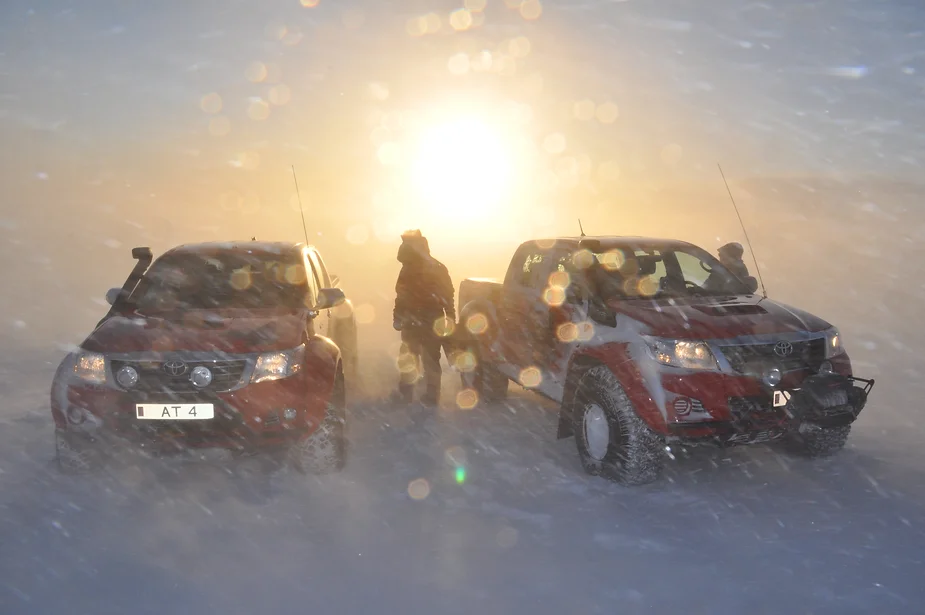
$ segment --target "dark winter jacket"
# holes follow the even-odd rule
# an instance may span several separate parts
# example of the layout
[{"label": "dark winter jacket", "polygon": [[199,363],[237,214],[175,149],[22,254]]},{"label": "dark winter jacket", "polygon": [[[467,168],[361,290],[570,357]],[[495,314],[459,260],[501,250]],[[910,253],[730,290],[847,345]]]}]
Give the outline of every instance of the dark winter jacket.
[{"label": "dark winter jacket", "polygon": [[728,243],[719,248],[718,252],[721,263],[734,275],[743,281],[749,277],[749,272],[743,258],[744,254],[744,250],[741,244],[735,242]]},{"label": "dark winter jacket", "polygon": [[455,297],[453,284],[447,269],[441,262],[431,256],[427,239],[418,231],[409,231],[402,236],[403,241],[398,251],[397,258],[402,265],[395,288],[396,296],[392,320],[403,326],[431,326],[434,321],[446,315],[455,322]]}]

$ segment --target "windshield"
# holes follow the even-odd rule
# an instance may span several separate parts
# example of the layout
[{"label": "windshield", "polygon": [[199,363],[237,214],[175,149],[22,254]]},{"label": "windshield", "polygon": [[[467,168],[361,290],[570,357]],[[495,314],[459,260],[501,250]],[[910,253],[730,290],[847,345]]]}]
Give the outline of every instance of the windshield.
[{"label": "windshield", "polygon": [[718,260],[702,249],[691,246],[678,246],[670,244],[651,244],[646,246],[634,245],[620,245],[596,252],[582,251],[573,256],[574,266],[586,270],[586,283],[590,292],[606,301],[618,299],[667,298],[741,295],[752,294],[746,282],[737,277]]},{"label": "windshield", "polygon": [[154,262],[132,297],[138,312],[156,312],[182,310],[288,308],[304,307],[308,289],[304,265],[296,260],[280,260],[279,256],[227,253],[210,255],[186,254],[168,255]]}]

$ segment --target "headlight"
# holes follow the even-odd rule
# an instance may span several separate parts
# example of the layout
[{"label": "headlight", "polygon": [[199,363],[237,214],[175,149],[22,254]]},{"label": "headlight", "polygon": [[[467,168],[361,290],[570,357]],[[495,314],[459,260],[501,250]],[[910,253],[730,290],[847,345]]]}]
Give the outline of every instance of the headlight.
[{"label": "headlight", "polygon": [[833,327],[826,332],[826,349],[825,358],[828,359],[839,355],[844,352],[844,348],[842,344],[842,339],[838,330],[839,329]]},{"label": "headlight", "polygon": [[650,354],[654,360],[661,364],[687,369],[702,370],[717,370],[717,362],[712,352],[707,344],[701,341],[677,340],[665,339],[643,336]]},{"label": "headlight", "polygon": [[304,345],[293,349],[282,351],[262,354],[258,358],[251,382],[256,383],[281,379],[289,377],[300,371],[304,356]]},{"label": "headlight", "polygon": [[87,382],[98,384],[102,384],[106,382],[106,367],[104,355],[96,353],[83,352],[78,355],[74,370],[78,378]]}]

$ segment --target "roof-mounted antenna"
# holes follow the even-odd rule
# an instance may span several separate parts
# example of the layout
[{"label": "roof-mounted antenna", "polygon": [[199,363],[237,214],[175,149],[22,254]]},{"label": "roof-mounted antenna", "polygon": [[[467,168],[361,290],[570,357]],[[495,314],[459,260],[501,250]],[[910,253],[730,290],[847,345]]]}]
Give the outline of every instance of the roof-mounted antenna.
[{"label": "roof-mounted antenna", "polygon": [[763,298],[767,298],[767,293],[760,271],[757,259],[744,224],[722,169],[718,162],[718,167],[738,218],[744,234],[745,238],[754,261],[758,278],[761,285]]},{"label": "roof-mounted antenna", "polygon": [[292,171],[299,204],[302,223],[305,242],[307,244],[309,243],[305,221],[303,208],[296,173],[294,166],[292,164]]},{"label": "roof-mounted antenna", "polygon": [[583,229],[580,218],[579,217],[578,221],[580,229],[580,235],[582,238],[586,236],[583,230]]}]

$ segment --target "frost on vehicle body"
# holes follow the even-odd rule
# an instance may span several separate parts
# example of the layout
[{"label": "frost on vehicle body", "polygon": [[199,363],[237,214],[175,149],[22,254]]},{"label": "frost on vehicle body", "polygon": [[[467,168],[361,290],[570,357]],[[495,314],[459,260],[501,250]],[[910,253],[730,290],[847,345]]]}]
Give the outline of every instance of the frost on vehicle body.
[{"label": "frost on vehicle body", "polygon": [[[517,249],[504,280],[468,279],[460,287],[460,314],[475,367],[463,375],[463,384],[487,401],[503,397],[509,379],[560,404],[559,437],[575,436],[587,470],[630,483],[648,482],[657,476],[659,452],[672,443],[735,445],[787,438],[808,454],[831,454],[843,445],[850,426],[866,403],[873,382],[855,378],[837,328],[814,315],[755,294],[753,280],[740,280],[703,249],[686,242],[645,238],[583,237],[529,241]],[[602,441],[607,451],[596,461],[589,451]],[[631,455],[642,455],[648,461],[637,465]]]},{"label": "frost on vehicle body", "polygon": [[123,286],[106,293],[112,307],[90,335],[60,363],[50,390],[59,465],[66,471],[87,471],[116,449],[127,445],[158,454],[178,453],[188,449],[223,448],[237,454],[288,452],[298,468],[333,469],[343,463],[346,391],[356,359],[356,329],[349,303],[334,283],[315,248],[300,244],[255,242],[228,242],[179,246],[155,260],[145,247],[132,250],[137,263]]}]

